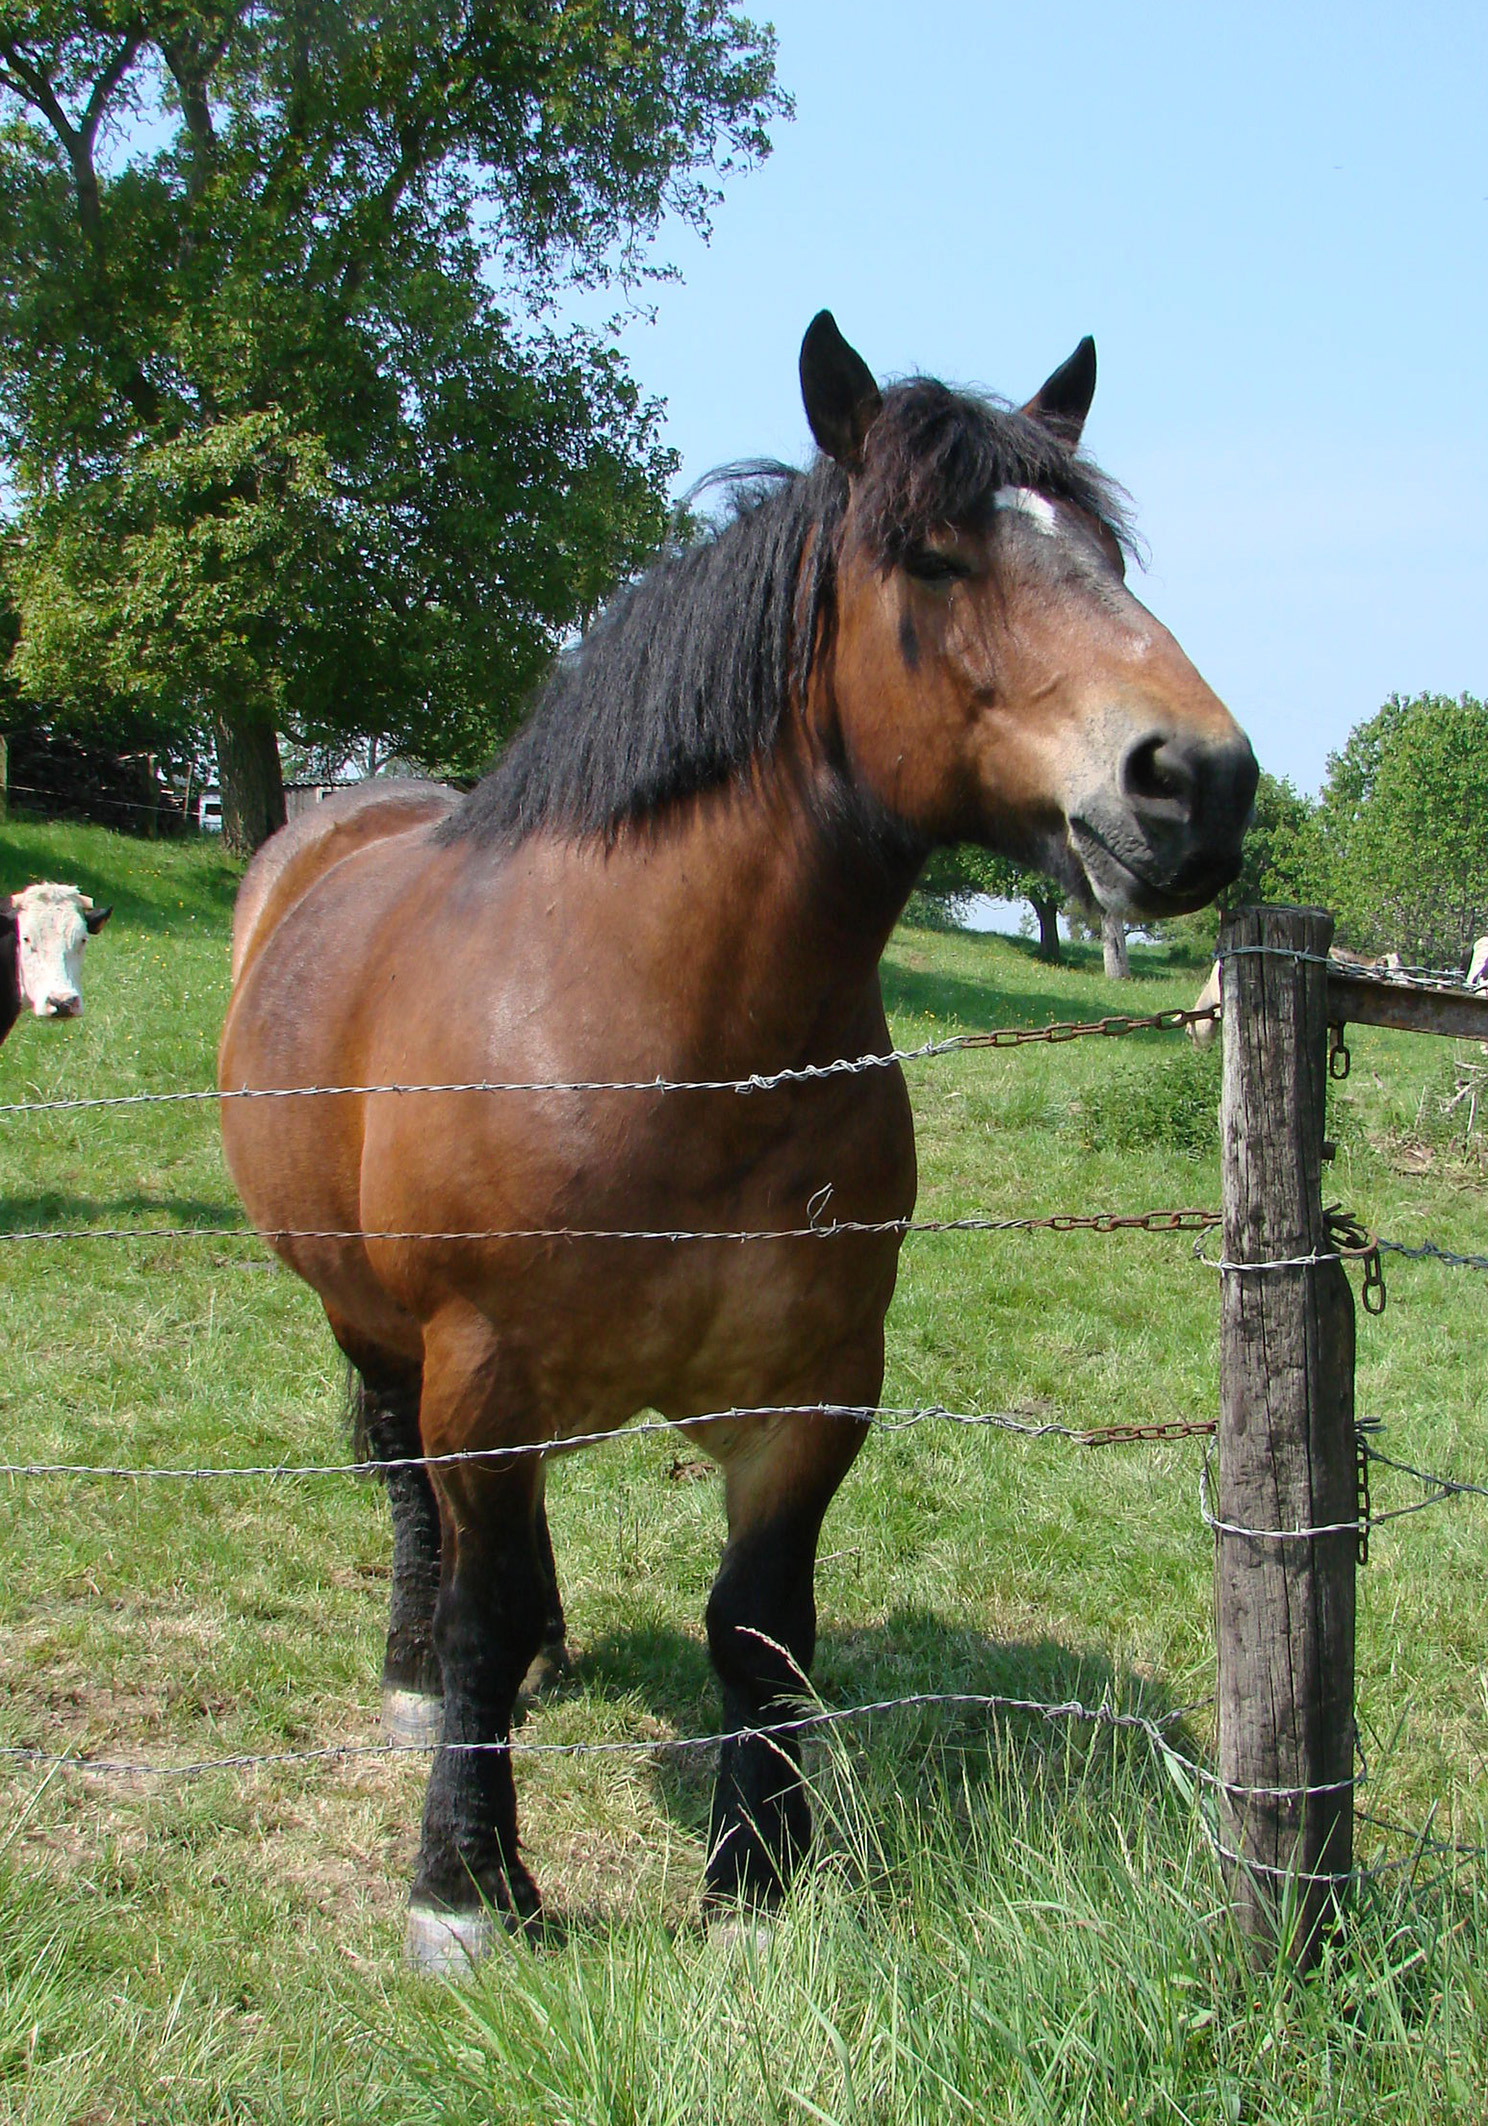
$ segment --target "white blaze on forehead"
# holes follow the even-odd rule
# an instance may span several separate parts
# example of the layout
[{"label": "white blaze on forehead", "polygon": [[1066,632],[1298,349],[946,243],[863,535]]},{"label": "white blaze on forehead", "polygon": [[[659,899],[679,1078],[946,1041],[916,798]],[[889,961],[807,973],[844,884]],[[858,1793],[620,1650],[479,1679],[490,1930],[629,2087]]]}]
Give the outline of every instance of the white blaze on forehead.
[{"label": "white blaze on forehead", "polygon": [[93,901],[71,886],[45,882],[28,887],[13,897],[19,940],[18,974],[21,1000],[36,1016],[75,1015],[81,1011],[81,965],[88,934],[84,918]]},{"label": "white blaze on forehead", "polygon": [[1059,526],[1055,506],[1048,498],[1027,487],[1006,486],[997,490],[993,498],[993,509],[1021,514],[1031,521],[1042,533],[1052,536],[1058,534]]}]

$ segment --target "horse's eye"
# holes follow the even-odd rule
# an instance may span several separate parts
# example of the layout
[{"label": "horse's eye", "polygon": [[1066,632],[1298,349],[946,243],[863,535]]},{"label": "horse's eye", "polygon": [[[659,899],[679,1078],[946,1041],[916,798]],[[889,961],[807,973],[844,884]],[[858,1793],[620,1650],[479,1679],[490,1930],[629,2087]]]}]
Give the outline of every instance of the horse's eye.
[{"label": "horse's eye", "polygon": [[931,585],[940,585],[967,579],[971,572],[969,565],[954,555],[928,548],[912,550],[905,558],[904,565],[906,573],[916,580]]}]

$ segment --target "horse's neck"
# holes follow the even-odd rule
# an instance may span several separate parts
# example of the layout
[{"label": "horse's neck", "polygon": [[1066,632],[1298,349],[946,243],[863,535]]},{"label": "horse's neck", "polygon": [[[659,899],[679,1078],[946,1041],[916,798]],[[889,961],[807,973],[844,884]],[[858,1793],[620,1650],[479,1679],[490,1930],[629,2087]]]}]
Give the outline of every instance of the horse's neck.
[{"label": "horse's neck", "polygon": [[854,1049],[879,1013],[878,962],[918,871],[918,858],[891,835],[876,835],[841,786],[819,766],[796,757],[764,764],[748,786],[732,785],[695,800],[686,823],[664,833],[649,863],[676,927],[674,967],[712,1014],[712,1024],[739,1068],[766,1068],[797,1058],[819,1060]]}]

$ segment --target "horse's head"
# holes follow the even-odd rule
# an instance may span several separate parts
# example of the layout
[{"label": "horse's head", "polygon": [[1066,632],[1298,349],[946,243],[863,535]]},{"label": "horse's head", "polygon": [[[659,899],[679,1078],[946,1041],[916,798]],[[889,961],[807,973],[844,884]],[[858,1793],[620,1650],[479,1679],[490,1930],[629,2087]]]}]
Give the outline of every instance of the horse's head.
[{"label": "horse's head", "polygon": [[1088,339],[1020,411],[995,407],[922,379],[881,391],[825,311],[808,328],[800,360],[805,409],[818,444],[849,476],[838,546],[835,639],[824,709],[854,780],[928,842],[977,840],[1048,872],[1071,890],[1117,912],[1168,914],[1202,905],[1236,876],[1258,771],[1246,737],[1171,635],[1127,589],[1116,491],[1075,451],[1095,385],[1095,346]]}]

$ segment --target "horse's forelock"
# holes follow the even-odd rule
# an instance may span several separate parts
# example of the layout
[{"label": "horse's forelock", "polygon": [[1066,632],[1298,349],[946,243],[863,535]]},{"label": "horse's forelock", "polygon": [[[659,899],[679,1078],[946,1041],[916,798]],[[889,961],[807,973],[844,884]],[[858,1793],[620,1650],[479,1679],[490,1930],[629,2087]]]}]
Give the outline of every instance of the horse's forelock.
[{"label": "horse's forelock", "polygon": [[1128,552],[1133,546],[1128,503],[1122,491],[1089,460],[1072,451],[1043,423],[1008,404],[956,391],[932,379],[915,378],[890,388],[868,438],[856,500],[855,521],[862,544],[887,568],[946,527],[981,528],[990,518],[1000,489],[1028,489],[1056,500],[1067,500],[1105,526]]}]

